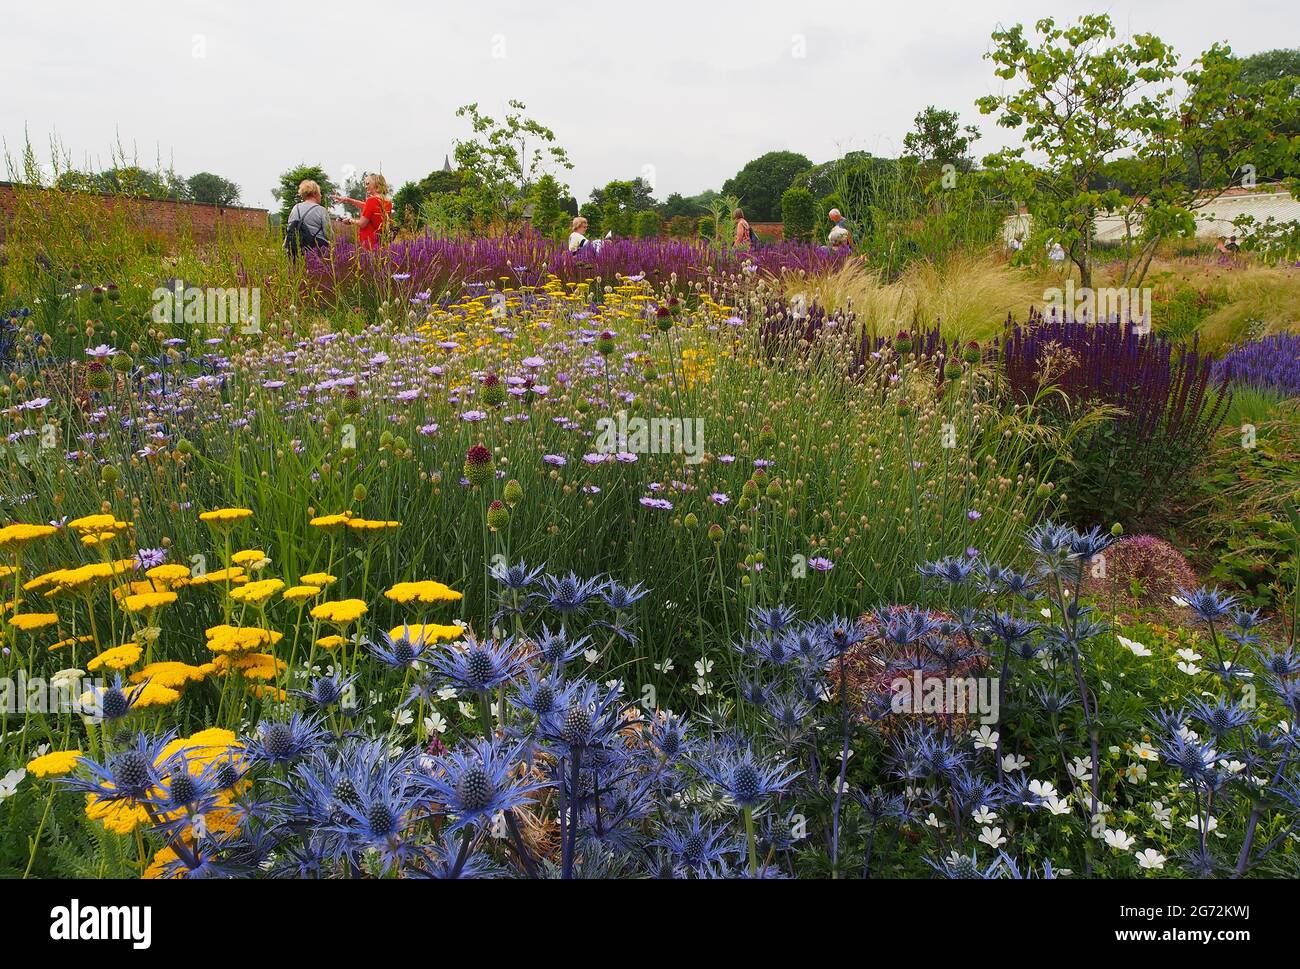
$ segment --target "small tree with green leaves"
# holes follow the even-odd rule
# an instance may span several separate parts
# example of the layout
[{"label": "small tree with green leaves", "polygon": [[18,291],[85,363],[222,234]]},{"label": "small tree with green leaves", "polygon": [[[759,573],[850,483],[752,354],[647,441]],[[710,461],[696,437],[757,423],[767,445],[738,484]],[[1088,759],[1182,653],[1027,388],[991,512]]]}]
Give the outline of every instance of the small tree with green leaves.
[{"label": "small tree with green leaves", "polygon": [[790,241],[807,242],[811,241],[817,221],[816,203],[809,189],[795,186],[788,189],[783,193],[781,200],[781,210],[785,239]]},{"label": "small tree with green leaves", "polygon": [[454,155],[458,167],[473,184],[465,190],[477,196],[475,209],[501,225],[507,231],[514,231],[523,220],[525,207],[539,179],[553,169],[569,169],[573,167],[565,150],[556,143],[556,136],[552,130],[526,115],[526,104],[511,99],[505,119],[500,122],[480,111],[476,102],[458,108],[457,117],[469,118],[472,130],[471,138],[455,142]]},{"label": "small tree with green leaves", "polygon": [[302,163],[282,173],[277,186],[272,189],[272,194],[279,203],[278,218],[282,227],[287,225],[289,215],[294,205],[300,200],[298,196],[298,185],[305,180],[314,180],[320,185],[323,200],[328,198],[336,189],[336,185],[327,174],[323,166]]}]

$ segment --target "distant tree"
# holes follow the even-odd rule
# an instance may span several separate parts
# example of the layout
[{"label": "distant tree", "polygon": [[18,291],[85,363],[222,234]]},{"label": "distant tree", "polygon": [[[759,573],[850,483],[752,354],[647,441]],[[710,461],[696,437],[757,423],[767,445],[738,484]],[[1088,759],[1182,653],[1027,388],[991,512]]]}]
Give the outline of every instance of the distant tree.
[{"label": "distant tree", "polygon": [[241,194],[239,186],[220,176],[207,172],[200,172],[187,179],[190,200],[201,203],[220,206],[229,206],[238,202]]},{"label": "distant tree", "polygon": [[634,231],[636,238],[641,239],[655,238],[661,234],[663,227],[663,221],[658,212],[652,209],[647,209],[637,213],[635,218]]},{"label": "distant tree", "polygon": [[813,163],[805,156],[791,151],[772,151],[747,163],[735,176],[724,183],[722,190],[723,194],[738,196],[749,221],[768,222],[779,219],[782,193],[791,185],[796,175],[809,169]]},{"label": "distant tree", "polygon": [[665,219],[670,220],[679,216],[690,217],[697,217],[707,212],[707,205],[696,198],[683,197],[680,193],[671,193],[661,207],[661,212]]},{"label": "distant tree", "polygon": [[969,147],[980,135],[974,126],[961,126],[958,112],[938,109],[931,104],[915,115],[913,129],[904,136],[904,157],[912,158],[920,164],[938,166],[951,163],[958,171],[967,172],[973,165],[973,160],[967,154]]},{"label": "distant tree", "polygon": [[709,215],[700,218],[697,222],[697,236],[701,239],[708,241],[713,241],[717,227],[714,217]]},{"label": "distant tree", "polygon": [[548,172],[540,178],[534,188],[531,200],[534,208],[531,220],[533,228],[542,235],[549,238],[558,235],[569,218],[563,208],[563,188],[558,180]]},{"label": "distant tree", "polygon": [[649,185],[640,177],[630,180],[613,180],[601,188],[593,189],[589,201],[600,213],[601,233],[612,231],[619,237],[629,237],[634,236],[636,213],[653,209],[656,204]]},{"label": "distant tree", "polygon": [[305,180],[314,180],[320,185],[323,199],[327,200],[337,187],[322,166],[302,163],[280,174],[278,185],[272,189],[272,194],[279,203],[278,215],[282,226],[287,224],[289,214],[295,204],[300,200],[297,193],[299,184]]},{"label": "distant tree", "polygon": [[696,229],[696,220],[686,215],[675,215],[667,221],[666,234],[671,238],[686,239],[694,236]]},{"label": "distant tree", "polygon": [[1286,78],[1300,78],[1300,48],[1283,48],[1258,53],[1241,58],[1242,64],[1241,79],[1248,84],[1261,84]]},{"label": "distant tree", "polygon": [[785,240],[807,242],[811,241],[817,218],[816,205],[812,194],[807,188],[792,186],[783,193],[781,201],[782,220]]},{"label": "distant tree", "polygon": [[473,136],[456,142],[454,153],[457,165],[470,180],[470,185],[462,190],[476,195],[476,210],[500,223],[508,230],[517,226],[523,216],[523,210],[538,180],[553,169],[572,169],[566,150],[557,144],[554,131],[526,115],[526,104],[517,100],[510,100],[504,121],[499,122],[481,112],[475,102],[458,108],[457,116],[469,118]]}]

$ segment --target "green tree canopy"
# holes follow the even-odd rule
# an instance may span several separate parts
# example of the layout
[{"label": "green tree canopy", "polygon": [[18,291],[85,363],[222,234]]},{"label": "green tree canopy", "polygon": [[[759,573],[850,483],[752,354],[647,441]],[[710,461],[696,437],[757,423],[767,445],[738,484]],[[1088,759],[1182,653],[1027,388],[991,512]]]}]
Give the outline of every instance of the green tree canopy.
[{"label": "green tree canopy", "polygon": [[771,151],[749,162],[734,177],[723,183],[722,194],[738,196],[749,220],[760,222],[779,221],[782,195],[797,175],[812,167],[811,161],[804,155],[790,151]]},{"label": "green tree canopy", "polygon": [[207,172],[199,172],[189,178],[187,182],[191,201],[220,206],[233,205],[239,201],[240,189],[238,185],[220,176]]}]

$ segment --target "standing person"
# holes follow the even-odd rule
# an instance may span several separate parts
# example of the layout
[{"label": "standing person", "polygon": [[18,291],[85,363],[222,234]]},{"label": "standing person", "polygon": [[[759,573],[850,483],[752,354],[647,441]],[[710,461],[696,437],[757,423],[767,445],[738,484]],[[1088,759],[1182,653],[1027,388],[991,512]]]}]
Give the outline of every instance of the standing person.
[{"label": "standing person", "polygon": [[838,208],[832,208],[827,215],[833,226],[828,235],[828,244],[833,248],[852,245],[852,231],[851,227]]},{"label": "standing person", "polygon": [[742,209],[738,208],[731,214],[736,223],[736,229],[734,239],[734,246],[738,249],[751,249],[756,241],[756,236],[746,218]]},{"label": "standing person", "polygon": [[321,188],[316,181],[308,179],[301,182],[298,188],[299,202],[294,205],[287,220],[284,244],[292,259],[297,259],[302,252],[328,249],[330,242],[330,222],[327,210],[321,203]]},{"label": "standing person", "polygon": [[364,182],[367,195],[365,201],[353,199],[336,192],[332,197],[334,201],[353,205],[360,209],[360,216],[346,220],[358,226],[358,244],[360,248],[372,250],[377,249],[380,234],[387,222],[392,210],[392,202],[387,198],[388,192],[387,182],[382,175],[375,173],[366,174]]},{"label": "standing person", "polygon": [[586,235],[588,228],[588,220],[584,217],[578,216],[573,219],[571,225],[571,233],[568,240],[568,251],[575,254],[590,243]]}]

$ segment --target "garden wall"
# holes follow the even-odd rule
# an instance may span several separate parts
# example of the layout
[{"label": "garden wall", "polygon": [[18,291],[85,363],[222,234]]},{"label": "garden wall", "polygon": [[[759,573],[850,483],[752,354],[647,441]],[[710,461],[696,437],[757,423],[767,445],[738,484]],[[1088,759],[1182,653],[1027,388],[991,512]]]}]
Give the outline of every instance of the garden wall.
[{"label": "garden wall", "polygon": [[[218,206],[199,203],[141,198],[93,193],[79,193],[100,200],[107,210],[125,211],[142,227],[171,240],[186,234],[200,242],[212,241],[225,228],[265,229],[269,223],[267,209],[236,206]],[[20,193],[43,192],[47,191],[0,181],[0,243],[4,240],[6,226],[20,206]]]}]

